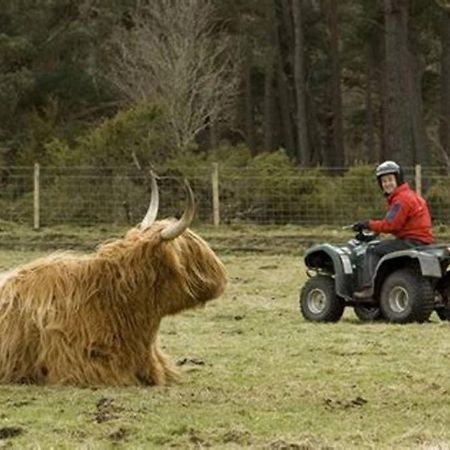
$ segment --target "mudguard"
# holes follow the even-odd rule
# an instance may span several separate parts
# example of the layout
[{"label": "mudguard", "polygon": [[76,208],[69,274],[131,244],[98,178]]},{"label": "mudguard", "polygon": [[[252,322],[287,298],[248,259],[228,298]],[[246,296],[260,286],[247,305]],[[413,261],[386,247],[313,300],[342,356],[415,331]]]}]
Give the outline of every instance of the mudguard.
[{"label": "mudguard", "polygon": [[422,275],[427,277],[440,278],[443,276],[442,272],[440,262],[438,257],[432,254],[427,253],[419,250],[411,249],[413,250],[403,250],[390,253],[386,255],[380,260],[378,264],[375,272],[374,277],[375,278],[383,266],[394,259],[405,258],[415,259],[418,260]]},{"label": "mudguard", "polygon": [[341,248],[328,244],[321,244],[310,247],[305,253],[304,259],[306,267],[313,269],[320,269],[330,272],[330,261],[332,266],[335,283],[336,294],[350,301],[352,297],[352,292],[351,288],[352,284],[352,279],[354,274],[352,264],[348,253]]}]

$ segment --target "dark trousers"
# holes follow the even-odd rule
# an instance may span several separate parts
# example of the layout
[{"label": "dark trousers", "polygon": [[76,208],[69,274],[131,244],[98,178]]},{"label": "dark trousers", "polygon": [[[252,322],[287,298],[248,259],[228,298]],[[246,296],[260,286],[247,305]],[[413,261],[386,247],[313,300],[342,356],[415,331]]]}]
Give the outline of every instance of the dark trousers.
[{"label": "dark trousers", "polygon": [[378,244],[369,246],[365,255],[362,282],[363,287],[369,287],[376,267],[381,258],[387,254],[396,251],[404,250],[416,247],[425,244],[419,241],[411,239],[396,239],[388,239],[380,241]]}]

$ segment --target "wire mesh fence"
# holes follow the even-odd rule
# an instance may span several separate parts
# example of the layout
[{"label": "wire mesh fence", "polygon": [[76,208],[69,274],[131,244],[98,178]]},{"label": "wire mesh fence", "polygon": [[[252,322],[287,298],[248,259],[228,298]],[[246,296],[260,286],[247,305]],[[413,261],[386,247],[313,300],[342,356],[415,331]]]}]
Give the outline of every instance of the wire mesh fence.
[{"label": "wire mesh fence", "polygon": [[[267,171],[260,173],[243,169],[206,166],[159,172],[160,203],[159,217],[178,216],[183,211],[185,198],[183,179],[184,173],[190,173],[189,180],[197,200],[196,223],[216,223],[295,224],[314,225],[319,224],[340,225],[371,217],[380,217],[384,214],[385,202],[370,169],[347,171],[339,168],[333,169],[300,170],[296,173],[285,176]],[[40,167],[37,173],[35,167],[2,167],[0,171],[0,219],[36,226],[49,226],[62,224],[91,225],[102,223],[137,224],[144,217],[150,197],[150,180],[148,174],[134,168],[120,167]],[[450,220],[450,176],[437,168],[406,168],[406,178],[413,187],[419,187],[423,195],[428,201],[434,222],[448,224]]]}]

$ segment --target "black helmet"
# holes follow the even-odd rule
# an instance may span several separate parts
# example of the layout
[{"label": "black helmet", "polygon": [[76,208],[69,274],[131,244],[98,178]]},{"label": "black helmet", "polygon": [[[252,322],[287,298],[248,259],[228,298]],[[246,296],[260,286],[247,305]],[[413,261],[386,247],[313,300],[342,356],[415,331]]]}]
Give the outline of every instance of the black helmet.
[{"label": "black helmet", "polygon": [[378,182],[381,188],[381,176],[389,174],[394,174],[396,179],[397,184],[398,186],[404,183],[403,171],[400,165],[393,161],[385,161],[379,165],[376,169],[376,175]]}]

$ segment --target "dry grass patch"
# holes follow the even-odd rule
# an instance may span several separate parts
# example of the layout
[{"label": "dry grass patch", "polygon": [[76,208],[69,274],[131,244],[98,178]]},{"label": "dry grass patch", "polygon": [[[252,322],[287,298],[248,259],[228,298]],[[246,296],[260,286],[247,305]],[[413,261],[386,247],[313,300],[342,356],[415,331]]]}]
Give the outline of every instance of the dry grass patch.
[{"label": "dry grass patch", "polygon": [[[277,449],[446,448],[450,443],[450,323],[440,322],[434,314],[430,323],[408,325],[368,324],[359,322],[350,309],[338,324],[318,324],[305,322],[298,311],[298,291],[305,277],[299,254],[292,252],[284,255],[258,253],[222,254],[229,273],[230,282],[224,297],[202,308],[163,321],[161,340],[165,349],[178,364],[181,375],[179,383],[167,387],[147,388],[79,388],[0,385],[0,446],[74,448],[102,448],[119,444],[125,448],[256,448]],[[34,252],[1,252],[0,266],[8,267],[36,256]],[[15,432],[1,434],[2,429],[22,430]]]}]

